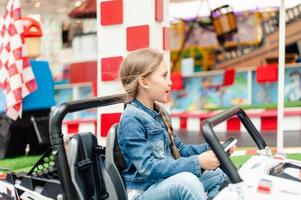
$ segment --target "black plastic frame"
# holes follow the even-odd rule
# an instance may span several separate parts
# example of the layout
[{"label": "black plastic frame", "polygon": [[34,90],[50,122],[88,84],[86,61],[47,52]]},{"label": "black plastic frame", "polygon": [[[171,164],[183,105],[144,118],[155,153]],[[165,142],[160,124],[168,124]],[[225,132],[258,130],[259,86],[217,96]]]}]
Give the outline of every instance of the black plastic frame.
[{"label": "black plastic frame", "polygon": [[62,122],[65,116],[69,113],[98,107],[102,107],[111,105],[115,104],[124,103],[127,99],[127,94],[118,94],[104,97],[97,97],[85,100],[80,100],[64,103],[56,107],[51,113],[49,124],[49,131],[51,144],[56,154],[56,162],[58,169],[59,178],[61,182],[63,191],[63,199],[72,200],[77,198],[77,193],[71,179],[70,169],[67,160],[62,131]]},{"label": "black plastic frame", "polygon": [[242,180],[238,173],[236,168],[230,159],[227,155],[219,141],[213,129],[213,127],[230,118],[236,115],[242,123],[256,144],[259,150],[264,150],[267,146],[261,134],[255,127],[247,115],[241,108],[237,107],[233,107],[228,110],[222,112],[204,121],[201,127],[201,130],[206,140],[214,152],[221,163],[221,167],[226,174],[227,174],[229,178],[232,183],[237,183],[242,182]]}]

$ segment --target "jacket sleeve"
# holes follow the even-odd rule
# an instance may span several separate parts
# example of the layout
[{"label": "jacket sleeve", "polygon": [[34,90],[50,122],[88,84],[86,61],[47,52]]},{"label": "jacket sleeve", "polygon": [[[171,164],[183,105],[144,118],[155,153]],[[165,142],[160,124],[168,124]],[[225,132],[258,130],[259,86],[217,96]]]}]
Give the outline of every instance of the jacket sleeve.
[{"label": "jacket sleeve", "polygon": [[167,157],[163,159],[156,158],[153,154],[151,147],[148,141],[145,137],[146,130],[142,123],[140,118],[134,115],[129,121],[128,117],[123,119],[120,124],[119,129],[119,141],[120,147],[122,151],[128,158],[130,163],[132,162],[140,174],[153,179],[164,179],[171,176],[181,172],[191,172],[197,176],[201,176],[201,172],[197,156],[182,157],[176,161],[171,157]]},{"label": "jacket sleeve", "polygon": [[[174,140],[176,145],[180,152],[180,155],[186,157],[194,155],[198,155],[204,152],[209,150],[210,148],[208,144],[206,143],[196,145],[188,144],[184,144],[180,139],[180,138],[174,135]],[[171,123],[172,121],[170,116],[166,110],[164,110],[164,111],[168,117]]]},{"label": "jacket sleeve", "polygon": [[208,144],[207,143],[199,144],[185,144],[181,141],[179,137],[175,136],[174,137],[175,143],[180,152],[180,155],[186,157],[196,155],[198,155],[204,152],[209,150],[210,148]]}]

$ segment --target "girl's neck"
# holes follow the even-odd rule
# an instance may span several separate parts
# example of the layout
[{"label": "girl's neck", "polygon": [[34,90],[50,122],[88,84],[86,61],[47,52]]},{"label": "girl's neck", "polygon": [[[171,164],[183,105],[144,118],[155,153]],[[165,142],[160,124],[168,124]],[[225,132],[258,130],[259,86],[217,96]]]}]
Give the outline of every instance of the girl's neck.
[{"label": "girl's neck", "polygon": [[137,96],[136,99],[146,107],[152,110],[154,110],[154,102],[148,99],[140,97],[141,96]]}]

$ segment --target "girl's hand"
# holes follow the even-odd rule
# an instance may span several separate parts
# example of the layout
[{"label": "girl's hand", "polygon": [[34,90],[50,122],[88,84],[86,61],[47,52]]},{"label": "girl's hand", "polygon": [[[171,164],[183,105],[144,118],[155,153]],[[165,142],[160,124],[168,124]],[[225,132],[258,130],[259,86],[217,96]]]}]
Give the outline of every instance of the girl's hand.
[{"label": "girl's hand", "polygon": [[234,153],[234,152],[237,148],[237,146],[235,145],[228,150],[230,154],[230,155]]},{"label": "girl's hand", "polygon": [[[238,146],[234,145],[226,152],[229,152],[230,155],[234,153],[234,151],[238,148],[236,147]],[[224,142],[225,141],[220,141],[220,144],[223,144]]]},{"label": "girl's hand", "polygon": [[206,170],[212,170],[217,168],[218,166],[219,168],[220,163],[216,156],[212,150],[208,150],[210,151],[207,151],[199,155],[198,154],[198,159],[200,167]]}]

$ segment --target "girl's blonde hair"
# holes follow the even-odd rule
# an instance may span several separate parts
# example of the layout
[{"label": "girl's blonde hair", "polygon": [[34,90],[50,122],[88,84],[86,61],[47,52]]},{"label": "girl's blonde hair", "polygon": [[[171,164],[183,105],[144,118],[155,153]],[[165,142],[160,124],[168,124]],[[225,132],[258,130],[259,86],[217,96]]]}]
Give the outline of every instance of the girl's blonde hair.
[{"label": "girl's blonde hair", "polygon": [[138,79],[141,77],[145,77],[151,74],[160,64],[163,60],[163,53],[162,53],[155,49],[149,48],[145,48],[147,49],[140,49],[129,53],[123,61],[121,65],[120,74],[120,78],[123,86],[128,95],[130,101],[136,98],[137,93],[138,89]]}]

